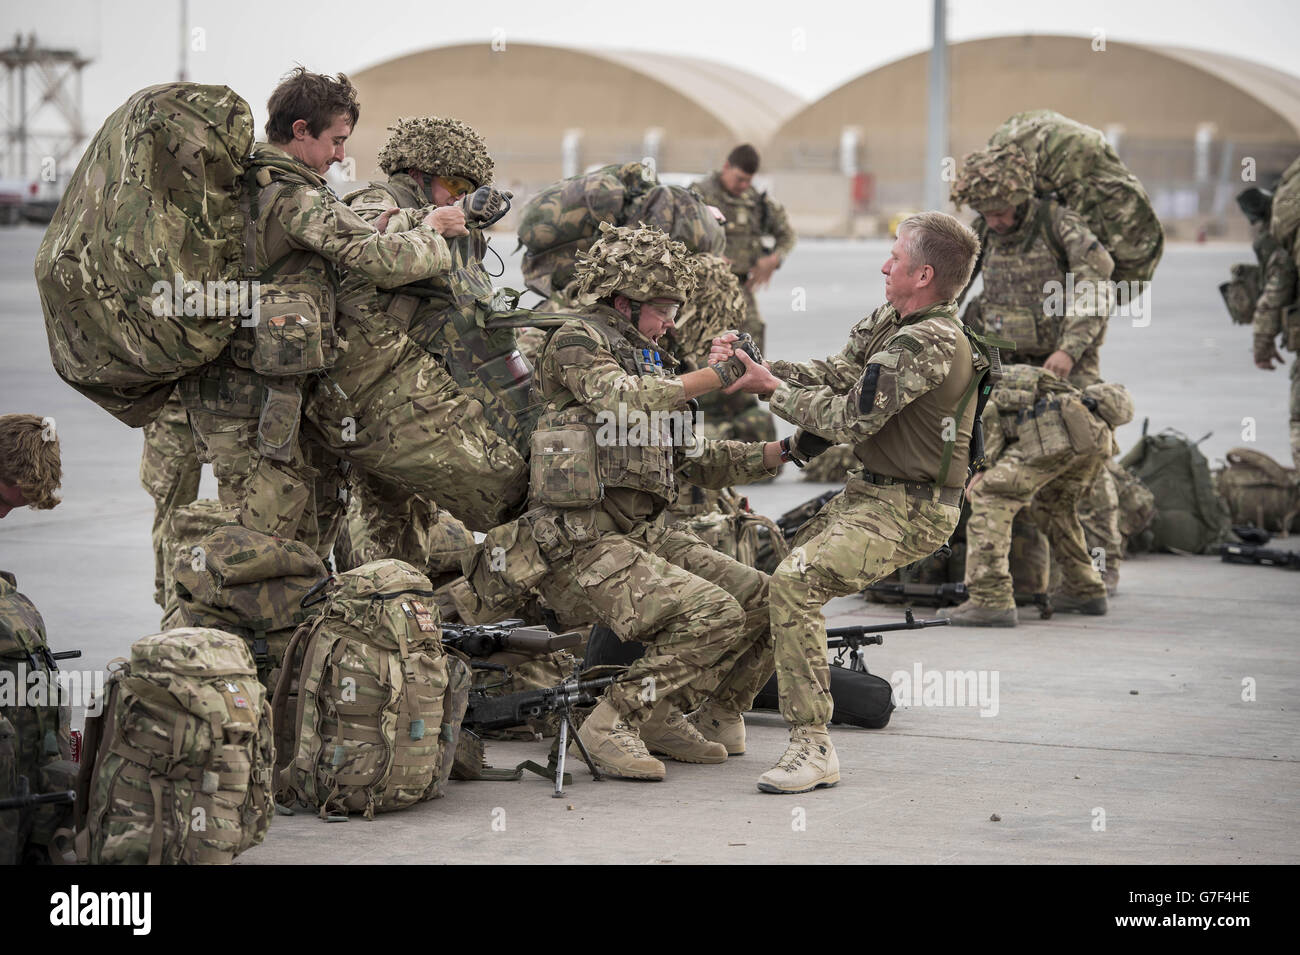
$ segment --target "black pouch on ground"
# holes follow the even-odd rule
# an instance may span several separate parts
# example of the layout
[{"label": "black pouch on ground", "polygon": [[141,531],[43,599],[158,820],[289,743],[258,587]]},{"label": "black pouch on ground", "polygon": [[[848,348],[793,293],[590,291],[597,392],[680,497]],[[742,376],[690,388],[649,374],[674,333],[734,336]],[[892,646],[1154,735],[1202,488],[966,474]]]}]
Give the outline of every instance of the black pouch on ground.
[{"label": "black pouch on ground", "polygon": [[[872,729],[881,729],[888,725],[894,706],[890,683],[878,675],[859,672],[831,665],[831,692],[834,703],[832,722]],[[586,667],[608,664],[629,665],[644,655],[644,645],[634,641],[623,642],[608,628],[598,624],[592,630],[584,663]],[[777,679],[774,675],[759,692],[753,704],[755,710],[779,710]]]}]

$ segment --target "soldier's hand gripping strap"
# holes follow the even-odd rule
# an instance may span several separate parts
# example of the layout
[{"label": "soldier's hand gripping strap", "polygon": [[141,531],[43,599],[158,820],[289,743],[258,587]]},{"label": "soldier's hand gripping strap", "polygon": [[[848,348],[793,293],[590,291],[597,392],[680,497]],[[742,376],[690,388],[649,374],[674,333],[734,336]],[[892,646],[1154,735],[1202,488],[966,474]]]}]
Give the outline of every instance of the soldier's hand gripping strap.
[{"label": "soldier's hand gripping strap", "polygon": [[498,190],[488,184],[465,196],[461,203],[467,221],[480,229],[489,227],[509,212],[513,193],[507,190]]}]

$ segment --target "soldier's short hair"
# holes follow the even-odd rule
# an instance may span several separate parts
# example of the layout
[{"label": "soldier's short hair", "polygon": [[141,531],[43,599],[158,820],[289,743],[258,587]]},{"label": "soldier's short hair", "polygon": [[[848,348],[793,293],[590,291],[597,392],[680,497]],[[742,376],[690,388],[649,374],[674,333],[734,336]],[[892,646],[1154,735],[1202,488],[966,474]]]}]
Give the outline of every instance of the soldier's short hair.
[{"label": "soldier's short hair", "polygon": [[980,247],[980,241],[974,231],[954,217],[943,212],[931,211],[910,216],[899,225],[898,232],[904,243],[912,270],[928,264],[934,269],[936,290],[947,299],[954,299],[970,281]]},{"label": "soldier's short hair", "polygon": [[359,107],[356,90],[345,74],[339,73],[336,78],[308,71],[305,67],[299,66],[283,77],[268,101],[268,119],[264,130],[270,143],[283,143],[293,139],[293,123],[300,119],[306,121],[309,133],[314,137],[331,125],[339,115],[348,115],[354,128],[359,118]]},{"label": "soldier's short hair", "polygon": [[733,167],[737,168],[749,175],[754,175],[759,170],[760,160],[758,151],[750,144],[746,143],[737,146],[731,150],[727,157],[727,163]]},{"label": "soldier's short hair", "polygon": [[19,488],[30,507],[38,509],[51,509],[60,502],[54,492],[61,484],[61,460],[59,443],[51,421],[32,414],[0,414],[0,482]]}]

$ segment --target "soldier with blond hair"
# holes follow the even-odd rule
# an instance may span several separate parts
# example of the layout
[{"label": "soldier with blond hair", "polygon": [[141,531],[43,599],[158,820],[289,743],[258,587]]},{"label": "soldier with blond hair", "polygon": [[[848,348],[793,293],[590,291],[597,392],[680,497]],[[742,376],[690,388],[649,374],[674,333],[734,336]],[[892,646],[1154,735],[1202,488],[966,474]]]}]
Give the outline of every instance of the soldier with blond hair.
[{"label": "soldier with blond hair", "polygon": [[52,509],[60,500],[54,493],[61,485],[62,472],[59,441],[53,420],[30,414],[0,414],[0,519],[14,509],[27,506],[37,509]]}]

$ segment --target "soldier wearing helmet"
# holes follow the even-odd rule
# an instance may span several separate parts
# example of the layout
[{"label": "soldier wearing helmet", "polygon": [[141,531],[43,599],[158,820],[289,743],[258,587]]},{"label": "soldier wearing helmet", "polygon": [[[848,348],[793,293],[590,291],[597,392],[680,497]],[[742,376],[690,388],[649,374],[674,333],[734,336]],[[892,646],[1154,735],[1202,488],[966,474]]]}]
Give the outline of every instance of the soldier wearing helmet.
[{"label": "soldier wearing helmet", "polygon": [[[599,239],[579,259],[575,292],[578,314],[550,330],[540,352],[533,393],[543,408],[533,440],[530,510],[523,520],[550,568],[536,588],[551,606],[580,610],[610,627],[622,639],[647,643],[646,655],[632,665],[626,678],[610,687],[578,734],[600,768],[619,777],[662,780],[666,768],[650,751],[688,762],[715,763],[744,751],[744,713],[773,669],[767,609],[767,576],[716,552],[688,532],[668,528],[663,514],[677,497],[680,478],[707,487],[723,487],[773,472],[781,457],[781,443],[712,442],[693,435],[689,400],[727,386],[738,391],[748,383],[742,362],[729,360],[680,375],[660,339],[674,328],[696,285],[695,267],[684,246],[652,226],[614,228],[603,223]],[[705,698],[693,725],[682,710]]]}]

